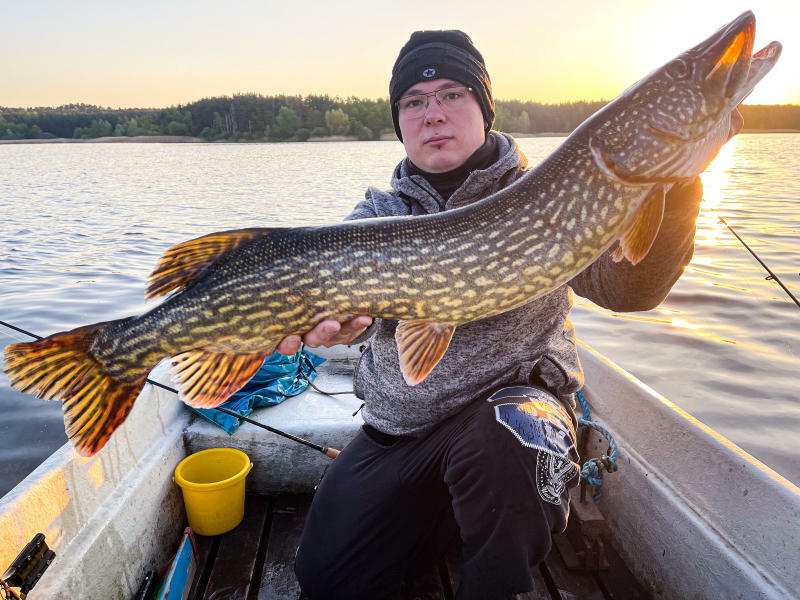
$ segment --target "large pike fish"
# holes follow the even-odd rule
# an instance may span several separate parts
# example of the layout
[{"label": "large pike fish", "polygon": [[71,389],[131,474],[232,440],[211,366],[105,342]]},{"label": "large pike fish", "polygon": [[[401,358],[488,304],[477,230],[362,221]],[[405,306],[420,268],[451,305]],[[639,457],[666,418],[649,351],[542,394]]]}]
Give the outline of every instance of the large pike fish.
[{"label": "large pike fish", "polygon": [[67,433],[79,453],[88,456],[97,452],[127,416],[150,371],[162,358],[171,357],[182,400],[194,407],[216,407],[246,382],[285,335],[307,331],[323,318],[364,314],[399,320],[396,337],[403,375],[410,386],[422,381],[442,357],[457,325],[511,310],[567,282],[618,241],[614,258],[638,263],[647,253],[660,226],[666,190],[675,183],[700,174],[732,132],[731,113],[775,63],[781,46],[776,41],[752,55],[756,21],[750,11],[640,81],[582,124],[548,159],[506,189],[468,207],[429,216],[374,219],[313,228],[247,229],[210,234],[169,248],[150,278],[147,297],[173,293],[164,302],[141,316],[86,326],[32,343],[10,345],[5,352],[5,370],[13,386],[46,399],[62,399]]}]

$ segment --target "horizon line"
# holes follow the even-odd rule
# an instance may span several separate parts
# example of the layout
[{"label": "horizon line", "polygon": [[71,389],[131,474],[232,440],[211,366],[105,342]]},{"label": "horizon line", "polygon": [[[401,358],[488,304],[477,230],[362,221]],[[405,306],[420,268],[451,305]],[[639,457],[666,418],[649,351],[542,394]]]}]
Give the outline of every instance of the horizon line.
[{"label": "horizon line", "polygon": [[[207,96],[182,103],[158,106],[119,106],[115,107],[78,101],[55,105],[6,106],[0,103],[0,110],[19,110],[56,109],[71,106],[83,106],[100,109],[113,110],[159,110],[184,107],[203,100],[225,98],[233,99],[237,96],[254,96],[266,98],[302,98],[327,97],[335,101],[345,103],[352,99],[357,102],[370,101],[368,102],[389,101],[388,96],[380,97],[364,97],[350,96],[345,98],[324,93],[300,94],[288,94],[284,93],[268,94],[256,92],[235,92],[230,94]],[[566,104],[591,103],[607,103],[614,99],[579,99],[545,102],[533,99],[509,98],[495,98],[495,103],[502,102],[506,103],[517,102],[538,104],[544,106],[556,106]],[[800,103],[787,102],[783,103],[775,103],[741,104],[745,106],[800,106]]]}]

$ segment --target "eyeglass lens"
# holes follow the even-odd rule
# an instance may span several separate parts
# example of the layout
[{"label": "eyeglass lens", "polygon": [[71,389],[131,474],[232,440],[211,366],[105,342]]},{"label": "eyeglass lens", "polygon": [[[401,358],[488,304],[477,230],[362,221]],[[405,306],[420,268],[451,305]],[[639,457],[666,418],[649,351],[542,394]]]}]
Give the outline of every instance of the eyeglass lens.
[{"label": "eyeglass lens", "polygon": [[444,109],[453,109],[465,98],[470,89],[460,86],[445,88],[426,94],[420,94],[401,98],[398,102],[398,107],[399,111],[408,116],[421,116],[426,112],[431,96],[435,97],[437,103]]}]

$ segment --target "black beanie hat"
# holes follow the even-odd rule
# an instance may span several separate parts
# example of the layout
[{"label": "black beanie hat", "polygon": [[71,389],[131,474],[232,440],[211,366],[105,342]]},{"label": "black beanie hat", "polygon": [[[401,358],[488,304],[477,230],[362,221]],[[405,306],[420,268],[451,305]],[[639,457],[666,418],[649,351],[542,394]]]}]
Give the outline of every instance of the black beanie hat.
[{"label": "black beanie hat", "polygon": [[483,117],[487,125],[485,132],[490,130],[495,118],[495,109],[490,80],[482,55],[474,46],[470,37],[460,30],[416,31],[402,48],[394,65],[389,86],[390,102],[395,131],[401,142],[402,138],[399,125],[397,101],[408,88],[417,82],[441,78],[452,79],[472,88],[480,106]]}]

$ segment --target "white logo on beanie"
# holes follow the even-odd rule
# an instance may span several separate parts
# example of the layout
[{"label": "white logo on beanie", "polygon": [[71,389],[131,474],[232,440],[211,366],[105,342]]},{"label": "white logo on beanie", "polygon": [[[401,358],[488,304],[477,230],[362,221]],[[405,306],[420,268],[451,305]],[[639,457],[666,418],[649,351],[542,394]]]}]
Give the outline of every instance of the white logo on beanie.
[{"label": "white logo on beanie", "polygon": [[431,79],[436,76],[436,69],[432,67],[429,67],[422,71],[422,75],[424,78]]}]

